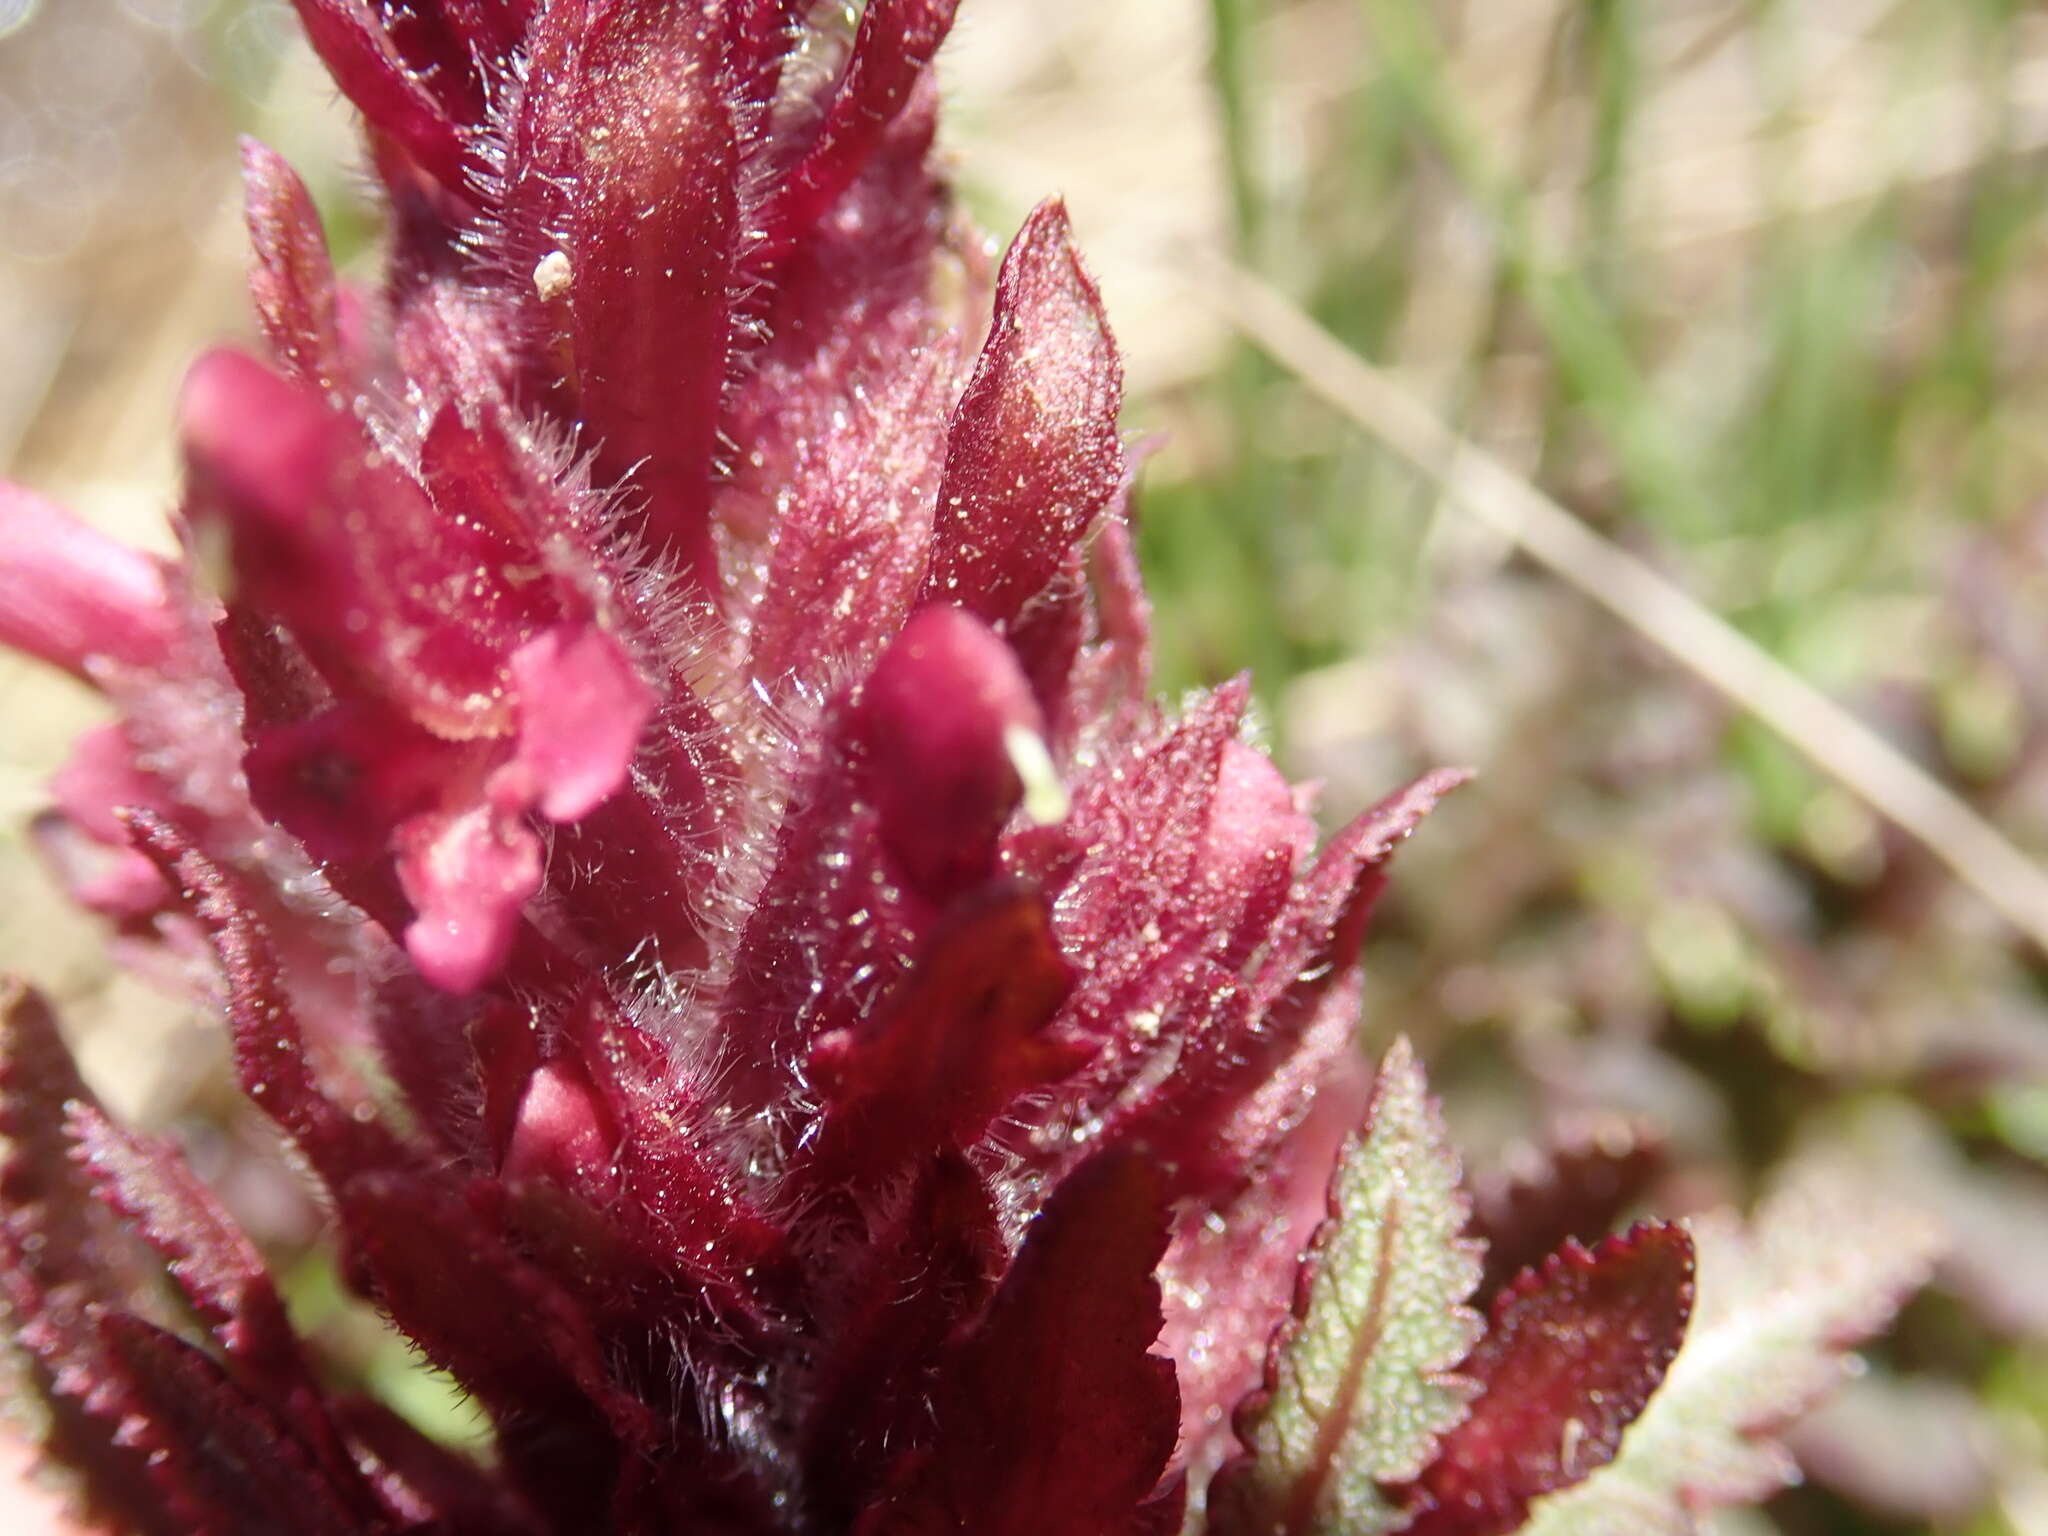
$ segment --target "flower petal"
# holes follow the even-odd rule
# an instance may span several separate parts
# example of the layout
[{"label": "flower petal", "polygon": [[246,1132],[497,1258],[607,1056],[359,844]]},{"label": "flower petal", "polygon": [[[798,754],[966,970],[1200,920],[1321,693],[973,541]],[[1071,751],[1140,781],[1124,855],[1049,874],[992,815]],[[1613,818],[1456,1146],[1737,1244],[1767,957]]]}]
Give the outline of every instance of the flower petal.
[{"label": "flower petal", "polygon": [[22,651],[89,681],[103,663],[140,667],[164,657],[173,642],[176,629],[160,564],[99,533],[48,500],[0,480],[0,644]]}]

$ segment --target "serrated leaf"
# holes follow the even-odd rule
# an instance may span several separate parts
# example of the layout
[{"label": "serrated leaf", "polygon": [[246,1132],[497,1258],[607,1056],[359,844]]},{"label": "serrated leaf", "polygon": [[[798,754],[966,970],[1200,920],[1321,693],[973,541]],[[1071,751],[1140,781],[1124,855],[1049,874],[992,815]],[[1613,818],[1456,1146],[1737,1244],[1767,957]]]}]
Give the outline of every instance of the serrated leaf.
[{"label": "serrated leaf", "polygon": [[1479,1246],[1464,1236],[1469,1211],[1458,1164],[1411,1048],[1403,1038],[1389,1051],[1374,1086],[1365,1135],[1347,1151],[1333,1183],[1333,1213],[1306,1260],[1296,1317],[1275,1342],[1266,1394],[1239,1422],[1250,1457],[1225,1472],[1211,1500],[1216,1536],[1377,1536],[1405,1525],[1408,1511],[1383,1485],[1413,1479],[1430,1463],[1440,1437],[1465,1416],[1472,1387],[1452,1372],[1481,1336],[1480,1318],[1466,1305],[1480,1274]]},{"label": "serrated leaf", "polygon": [[1757,1213],[1747,1230],[1732,1217],[1710,1217],[1691,1223],[1698,1259],[1697,1303],[1690,1333],[1659,1392],[1624,1438],[1618,1458],[1580,1485],[1535,1503],[1526,1536],[1686,1536],[1707,1509],[1761,1498],[1797,1476],[1789,1457],[1770,1435],[1832,1387],[1848,1369],[1842,1352],[1887,1323],[1902,1298],[1924,1279],[1939,1245],[1937,1227],[1923,1212],[1877,1192],[1868,1174],[1827,1164],[1800,1169]]},{"label": "serrated leaf", "polygon": [[1406,1536],[1496,1536],[1520,1529],[1535,1496],[1572,1486],[1611,1460],[1625,1431],[1651,1398],[1680,1346],[1694,1298],[1692,1241],[1682,1226],[1646,1222],[1589,1250],[1569,1240],[1539,1266],[1526,1270],[1495,1298],[1486,1336],[1461,1369],[1481,1385],[1470,1414],[1444,1437],[1439,1456],[1416,1486],[1427,1502]]},{"label": "serrated leaf", "polygon": [[230,1354],[249,1358],[270,1378],[296,1384],[303,1370],[297,1343],[260,1254],[209,1190],[195,1177],[177,1147],[118,1126],[93,1104],[75,1101],[68,1108],[67,1127],[75,1144],[74,1159],[87,1173],[101,1199],[127,1222],[163,1259],[191,1305]]},{"label": "serrated leaf", "polygon": [[141,1253],[92,1194],[87,1176],[73,1161],[63,1119],[66,1102],[93,1103],[48,1006],[40,996],[11,978],[0,978],[0,1316],[16,1355],[0,1382],[0,1408],[37,1441],[42,1460],[76,1475],[81,1504],[98,1530],[102,1525],[157,1536],[177,1528],[163,1511],[139,1453],[110,1439],[105,1422],[87,1404],[109,1370],[94,1318],[102,1310],[124,1308],[149,1291],[149,1274]]},{"label": "serrated leaf", "polygon": [[1537,1265],[1569,1240],[1589,1245],[1613,1230],[1618,1220],[1642,1198],[1668,1165],[1667,1149],[1661,1137],[1646,1125],[1618,1118],[1605,1118],[1557,1128],[1538,1145],[1527,1148],[1508,1166],[1473,1175],[1474,1232],[1485,1241],[1485,1269],[1479,1293],[1490,1298],[1527,1268]]},{"label": "serrated leaf", "polygon": [[358,1470],[329,1420],[324,1399],[259,1252],[208,1188],[196,1178],[178,1147],[117,1126],[93,1103],[74,1100],[67,1108],[67,1129],[73,1141],[72,1158],[91,1181],[99,1199],[159,1255],[187,1301],[227,1353],[226,1365],[237,1390],[255,1392],[337,1485],[359,1491]]},{"label": "serrated leaf", "polygon": [[375,1507],[353,1468],[344,1466],[338,1479],[297,1437],[291,1425],[262,1397],[236,1382],[215,1360],[173,1335],[127,1313],[106,1313],[98,1321],[108,1372],[95,1396],[95,1406],[121,1420],[117,1441],[143,1451],[151,1475],[173,1511],[198,1532],[302,1532],[309,1536],[383,1536],[394,1529]]}]

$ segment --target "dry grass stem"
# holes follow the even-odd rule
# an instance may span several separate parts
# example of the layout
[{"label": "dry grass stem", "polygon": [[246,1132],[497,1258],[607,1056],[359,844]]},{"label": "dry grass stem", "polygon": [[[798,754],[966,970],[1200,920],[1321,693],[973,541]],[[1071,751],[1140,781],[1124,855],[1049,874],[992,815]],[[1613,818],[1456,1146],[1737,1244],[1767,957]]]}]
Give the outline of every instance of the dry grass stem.
[{"label": "dry grass stem", "polygon": [[1814,766],[1910,836],[2048,954],[2048,873],[1947,787],[1852,713],[1778,661],[1644,561],[1609,541],[1484,451],[1461,438],[1397,381],[1360,358],[1269,285],[1218,258],[1198,262],[1202,289],[1238,331],[1328,404],[1438,486],[1446,502],[1487,524],[1538,564],[1591,599],[1773,731]]}]

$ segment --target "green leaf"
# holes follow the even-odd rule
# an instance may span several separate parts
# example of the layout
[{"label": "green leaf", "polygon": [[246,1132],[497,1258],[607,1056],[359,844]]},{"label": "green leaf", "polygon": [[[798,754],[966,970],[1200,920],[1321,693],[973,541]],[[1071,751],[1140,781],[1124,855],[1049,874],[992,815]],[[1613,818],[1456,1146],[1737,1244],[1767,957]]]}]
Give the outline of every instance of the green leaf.
[{"label": "green leaf", "polygon": [[1902,1299],[1924,1280],[1939,1244],[1937,1226],[1921,1209],[1879,1192],[1867,1171],[1818,1159],[1796,1172],[1761,1208],[1747,1230],[1730,1214],[1691,1222],[1698,1257],[1697,1302],[1690,1333],[1662,1386],[1624,1438],[1616,1460],[1580,1485],[1537,1502],[1521,1536],[1690,1536],[1710,1508],[1760,1499],[1792,1480],[1796,1468],[1769,1432],[1782,1427],[1840,1381],[1849,1367],[1842,1352],[1885,1325]]},{"label": "green leaf", "polygon": [[1413,1479],[1430,1463],[1440,1436],[1466,1414],[1472,1386],[1452,1373],[1482,1334],[1480,1318],[1466,1305],[1480,1274],[1480,1245],[1464,1235],[1469,1213],[1458,1164],[1406,1039],[1390,1049],[1374,1087],[1364,1137],[1349,1148],[1333,1182],[1333,1213],[1304,1262],[1306,1284],[1293,1321],[1275,1341],[1266,1397],[1240,1425],[1250,1455],[1222,1477],[1211,1504],[1215,1536],[1378,1536],[1404,1526],[1409,1515],[1381,1486]]}]

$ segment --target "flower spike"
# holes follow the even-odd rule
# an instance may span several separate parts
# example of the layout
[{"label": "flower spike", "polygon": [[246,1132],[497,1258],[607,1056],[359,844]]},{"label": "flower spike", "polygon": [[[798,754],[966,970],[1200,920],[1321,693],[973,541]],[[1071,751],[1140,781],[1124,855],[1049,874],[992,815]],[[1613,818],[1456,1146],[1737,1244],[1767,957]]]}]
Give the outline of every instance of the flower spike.
[{"label": "flower spike", "polygon": [[74,1477],[81,1510],[119,1530],[512,1536],[1128,1536],[1505,1531],[1568,1498],[1652,1397],[1689,1318],[1690,1240],[1670,1226],[1599,1240],[1647,1183],[1648,1159],[1562,1159],[1543,1200],[1483,1199],[1480,1224],[1510,1268],[1581,1238],[1485,1303],[1470,1203],[1415,1052],[1397,1045],[1371,1086],[1354,1044],[1363,931],[1398,848],[1463,774],[1428,773],[1324,842],[1300,790],[1257,747],[1241,677],[1168,708],[1151,701],[1149,613],[1134,554],[1121,356],[1063,204],[1038,206],[1001,256],[958,213],[932,150],[948,0],[549,0],[295,0],[312,45],[357,110],[389,215],[385,282],[339,276],[307,187],[264,146],[242,152],[261,357],[218,349],[193,364],[178,408],[187,556],[161,562],[114,545],[28,491],[0,486],[0,639],[95,686],[114,717],[81,741],[36,832],[71,893],[117,923],[125,955],[193,990],[224,1022],[239,1088],[287,1144],[328,1223],[336,1274],[476,1407],[484,1453],[440,1446],[294,1328],[259,1249],[174,1140],[127,1129],[91,1100],[48,1010],[19,988],[0,993],[0,1290],[48,1461]]}]

